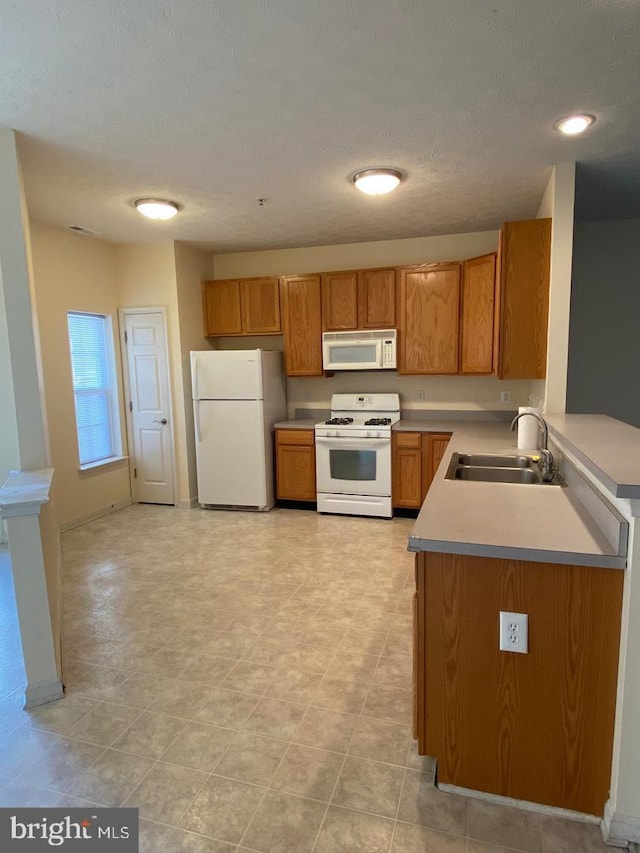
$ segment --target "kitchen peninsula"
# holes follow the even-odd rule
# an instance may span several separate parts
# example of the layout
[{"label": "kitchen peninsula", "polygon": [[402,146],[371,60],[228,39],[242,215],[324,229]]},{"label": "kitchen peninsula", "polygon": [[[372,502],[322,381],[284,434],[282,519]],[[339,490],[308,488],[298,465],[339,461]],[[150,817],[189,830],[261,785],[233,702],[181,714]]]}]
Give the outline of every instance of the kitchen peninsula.
[{"label": "kitchen peninsula", "polygon": [[[627,559],[628,520],[621,514],[619,497],[640,498],[640,459],[630,460],[629,446],[639,447],[640,431],[607,417],[577,416],[548,417],[555,453],[565,485],[528,485],[445,479],[452,452],[514,454],[516,441],[506,424],[458,423],[411,534],[408,549],[416,553],[416,592],[414,598],[414,732],[421,753],[437,757],[439,786],[446,790],[465,789],[603,817],[611,783],[623,589]],[[528,654],[499,651],[499,611],[528,614]],[[624,485],[616,489],[624,469]]]}]

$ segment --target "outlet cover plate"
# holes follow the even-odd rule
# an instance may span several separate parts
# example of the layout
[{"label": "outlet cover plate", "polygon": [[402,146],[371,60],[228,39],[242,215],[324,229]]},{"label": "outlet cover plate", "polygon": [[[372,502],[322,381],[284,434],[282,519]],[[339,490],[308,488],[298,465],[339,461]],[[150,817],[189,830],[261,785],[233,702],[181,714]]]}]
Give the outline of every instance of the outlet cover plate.
[{"label": "outlet cover plate", "polygon": [[528,614],[500,611],[499,618],[499,650],[504,651],[526,654],[528,653]]}]

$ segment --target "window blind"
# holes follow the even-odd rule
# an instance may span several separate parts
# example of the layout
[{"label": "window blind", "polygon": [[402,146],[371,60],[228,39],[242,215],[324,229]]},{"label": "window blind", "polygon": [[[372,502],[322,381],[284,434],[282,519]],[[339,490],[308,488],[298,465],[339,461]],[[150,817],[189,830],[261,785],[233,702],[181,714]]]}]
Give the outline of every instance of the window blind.
[{"label": "window blind", "polygon": [[80,465],[103,460],[115,455],[114,448],[111,405],[112,399],[106,334],[107,325],[105,316],[70,312],[68,316],[68,324]]}]

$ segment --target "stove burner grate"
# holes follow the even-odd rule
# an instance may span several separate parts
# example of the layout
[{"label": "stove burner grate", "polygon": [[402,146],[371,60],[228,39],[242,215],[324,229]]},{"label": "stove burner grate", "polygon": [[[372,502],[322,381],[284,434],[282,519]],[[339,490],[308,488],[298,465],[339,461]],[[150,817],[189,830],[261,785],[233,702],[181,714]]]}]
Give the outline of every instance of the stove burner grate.
[{"label": "stove burner grate", "polygon": [[334,417],[325,421],[325,425],[340,425],[338,426],[347,425],[353,423],[353,418],[349,417]]}]

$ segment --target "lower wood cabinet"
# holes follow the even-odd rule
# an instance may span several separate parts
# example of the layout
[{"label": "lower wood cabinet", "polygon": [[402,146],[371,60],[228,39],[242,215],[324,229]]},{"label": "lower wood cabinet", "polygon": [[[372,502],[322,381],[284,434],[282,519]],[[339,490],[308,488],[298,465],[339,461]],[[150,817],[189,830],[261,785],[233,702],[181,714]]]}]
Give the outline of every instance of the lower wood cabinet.
[{"label": "lower wood cabinet", "polygon": [[[439,782],[451,785],[601,816],[609,795],[617,682],[620,627],[624,572],[611,569],[428,552],[416,554],[416,597],[414,601],[414,725],[420,753],[437,758]],[[498,623],[500,610],[528,614],[529,654],[508,653],[498,649]]]},{"label": "lower wood cabinet", "polygon": [[450,433],[397,432],[392,432],[392,505],[397,508],[420,508],[451,437]]},{"label": "lower wood cabinet", "polygon": [[316,502],[315,438],[313,429],[277,429],[276,434],[276,493],[278,499],[287,500]]}]

